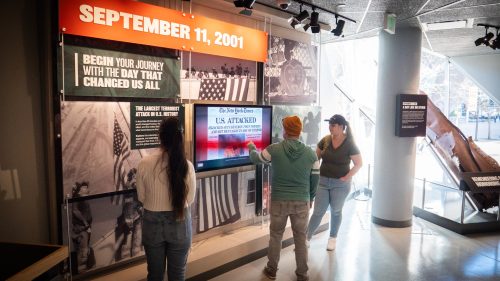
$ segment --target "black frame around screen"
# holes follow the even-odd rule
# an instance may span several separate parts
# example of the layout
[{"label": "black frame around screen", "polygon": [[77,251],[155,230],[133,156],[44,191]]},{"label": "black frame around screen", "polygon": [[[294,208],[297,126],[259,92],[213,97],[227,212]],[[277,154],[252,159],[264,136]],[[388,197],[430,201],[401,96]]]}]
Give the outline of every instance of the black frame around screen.
[{"label": "black frame around screen", "polygon": [[233,163],[228,163],[225,159],[215,160],[210,163],[216,163],[207,167],[198,168],[197,162],[197,158],[196,141],[197,137],[196,133],[197,127],[197,113],[199,108],[220,107],[226,107],[249,108],[257,108],[268,109],[270,110],[269,119],[269,136],[268,143],[271,144],[272,138],[272,114],[273,110],[272,106],[268,105],[246,105],[224,104],[194,104],[193,113],[193,157],[192,161],[196,172],[201,172],[210,171],[243,166],[254,165],[250,160],[248,156],[242,156],[241,159],[230,161]]}]

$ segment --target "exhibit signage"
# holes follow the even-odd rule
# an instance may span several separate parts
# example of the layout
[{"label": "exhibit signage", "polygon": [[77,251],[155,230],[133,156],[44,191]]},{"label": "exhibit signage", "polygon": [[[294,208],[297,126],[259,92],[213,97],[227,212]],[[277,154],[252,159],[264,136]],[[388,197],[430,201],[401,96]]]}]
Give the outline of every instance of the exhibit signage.
[{"label": "exhibit signage", "polygon": [[66,45],[64,49],[65,57],[64,63],[65,81],[64,87],[66,95],[85,96],[141,97],[152,98],[177,98],[180,92],[180,62],[176,59],[141,55]]},{"label": "exhibit signage", "polygon": [[184,105],[180,104],[150,103],[142,103],[132,102],[130,105],[131,135],[131,149],[137,149],[154,148],[159,146],[160,142],[158,138],[158,133],[161,122],[164,118],[174,116],[179,118],[181,124],[184,124]]},{"label": "exhibit signage", "polygon": [[489,192],[500,192],[500,172],[469,172],[467,173],[462,173],[463,182],[467,183],[464,186],[462,182],[459,189],[474,192],[488,193]]},{"label": "exhibit signage", "polygon": [[427,107],[427,95],[422,95],[400,94],[397,97],[396,122],[395,132],[396,136],[403,137],[411,137],[426,136]]},{"label": "exhibit signage", "polygon": [[247,60],[265,62],[267,58],[267,33],[254,29],[227,23],[217,20],[134,1],[112,0],[105,1],[99,0],[61,0],[59,6],[59,24],[62,32],[68,34],[98,38],[182,50],[243,59]]}]

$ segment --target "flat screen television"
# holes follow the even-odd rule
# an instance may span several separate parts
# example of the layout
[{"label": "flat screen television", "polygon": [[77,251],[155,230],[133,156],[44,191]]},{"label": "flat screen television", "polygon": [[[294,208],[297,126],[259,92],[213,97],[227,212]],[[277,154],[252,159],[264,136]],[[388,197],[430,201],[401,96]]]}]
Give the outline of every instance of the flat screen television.
[{"label": "flat screen television", "polygon": [[246,144],[251,141],[255,144],[258,150],[262,150],[271,143],[272,113],[272,106],[242,105],[222,105],[194,104],[194,165],[197,172],[227,168],[248,165],[252,164],[249,158],[249,151]]}]

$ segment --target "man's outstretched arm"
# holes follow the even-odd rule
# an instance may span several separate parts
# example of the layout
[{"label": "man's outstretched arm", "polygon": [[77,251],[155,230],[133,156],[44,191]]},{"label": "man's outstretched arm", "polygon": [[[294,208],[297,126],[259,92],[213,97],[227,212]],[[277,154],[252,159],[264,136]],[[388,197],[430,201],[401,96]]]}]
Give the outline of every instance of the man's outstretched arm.
[{"label": "man's outstretched arm", "polygon": [[249,142],[248,144],[250,159],[254,164],[269,164],[271,161],[271,156],[269,152],[268,153],[267,148],[260,152],[258,152],[254,143],[253,142]]}]

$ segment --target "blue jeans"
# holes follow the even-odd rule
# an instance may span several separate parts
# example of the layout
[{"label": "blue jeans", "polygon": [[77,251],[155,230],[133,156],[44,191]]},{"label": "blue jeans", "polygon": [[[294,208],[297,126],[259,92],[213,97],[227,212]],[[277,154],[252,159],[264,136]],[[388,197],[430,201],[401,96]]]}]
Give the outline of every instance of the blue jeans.
[{"label": "blue jeans", "polygon": [[148,274],[147,281],[155,280],[162,281],[164,277],[166,261],[167,259],[167,273],[169,281],[185,280],[185,272],[188,255],[191,244],[192,232],[190,210],[185,209],[185,220],[176,220],[175,215],[173,211],[168,211],[156,212],[144,210],[142,239],[146,255]]},{"label": "blue jeans", "polygon": [[295,245],[295,256],[297,268],[295,272],[297,276],[297,280],[307,280],[308,278],[307,272],[308,268],[307,264],[308,256],[306,244],[306,239],[307,225],[309,214],[309,202],[305,201],[281,201],[271,200],[271,207],[270,212],[271,216],[270,229],[270,238],[268,252],[268,261],[267,266],[271,271],[276,272],[278,268],[283,235],[289,216],[291,221],[291,226],[293,233],[293,237]]},{"label": "blue jeans", "polygon": [[337,236],[342,219],[342,209],[346,199],[350,191],[351,181],[344,182],[339,179],[323,177],[320,177],[320,184],[315,197],[314,206],[314,210],[309,222],[307,237],[310,240],[319,225],[329,205],[331,214],[330,219],[330,237],[336,238]]}]

